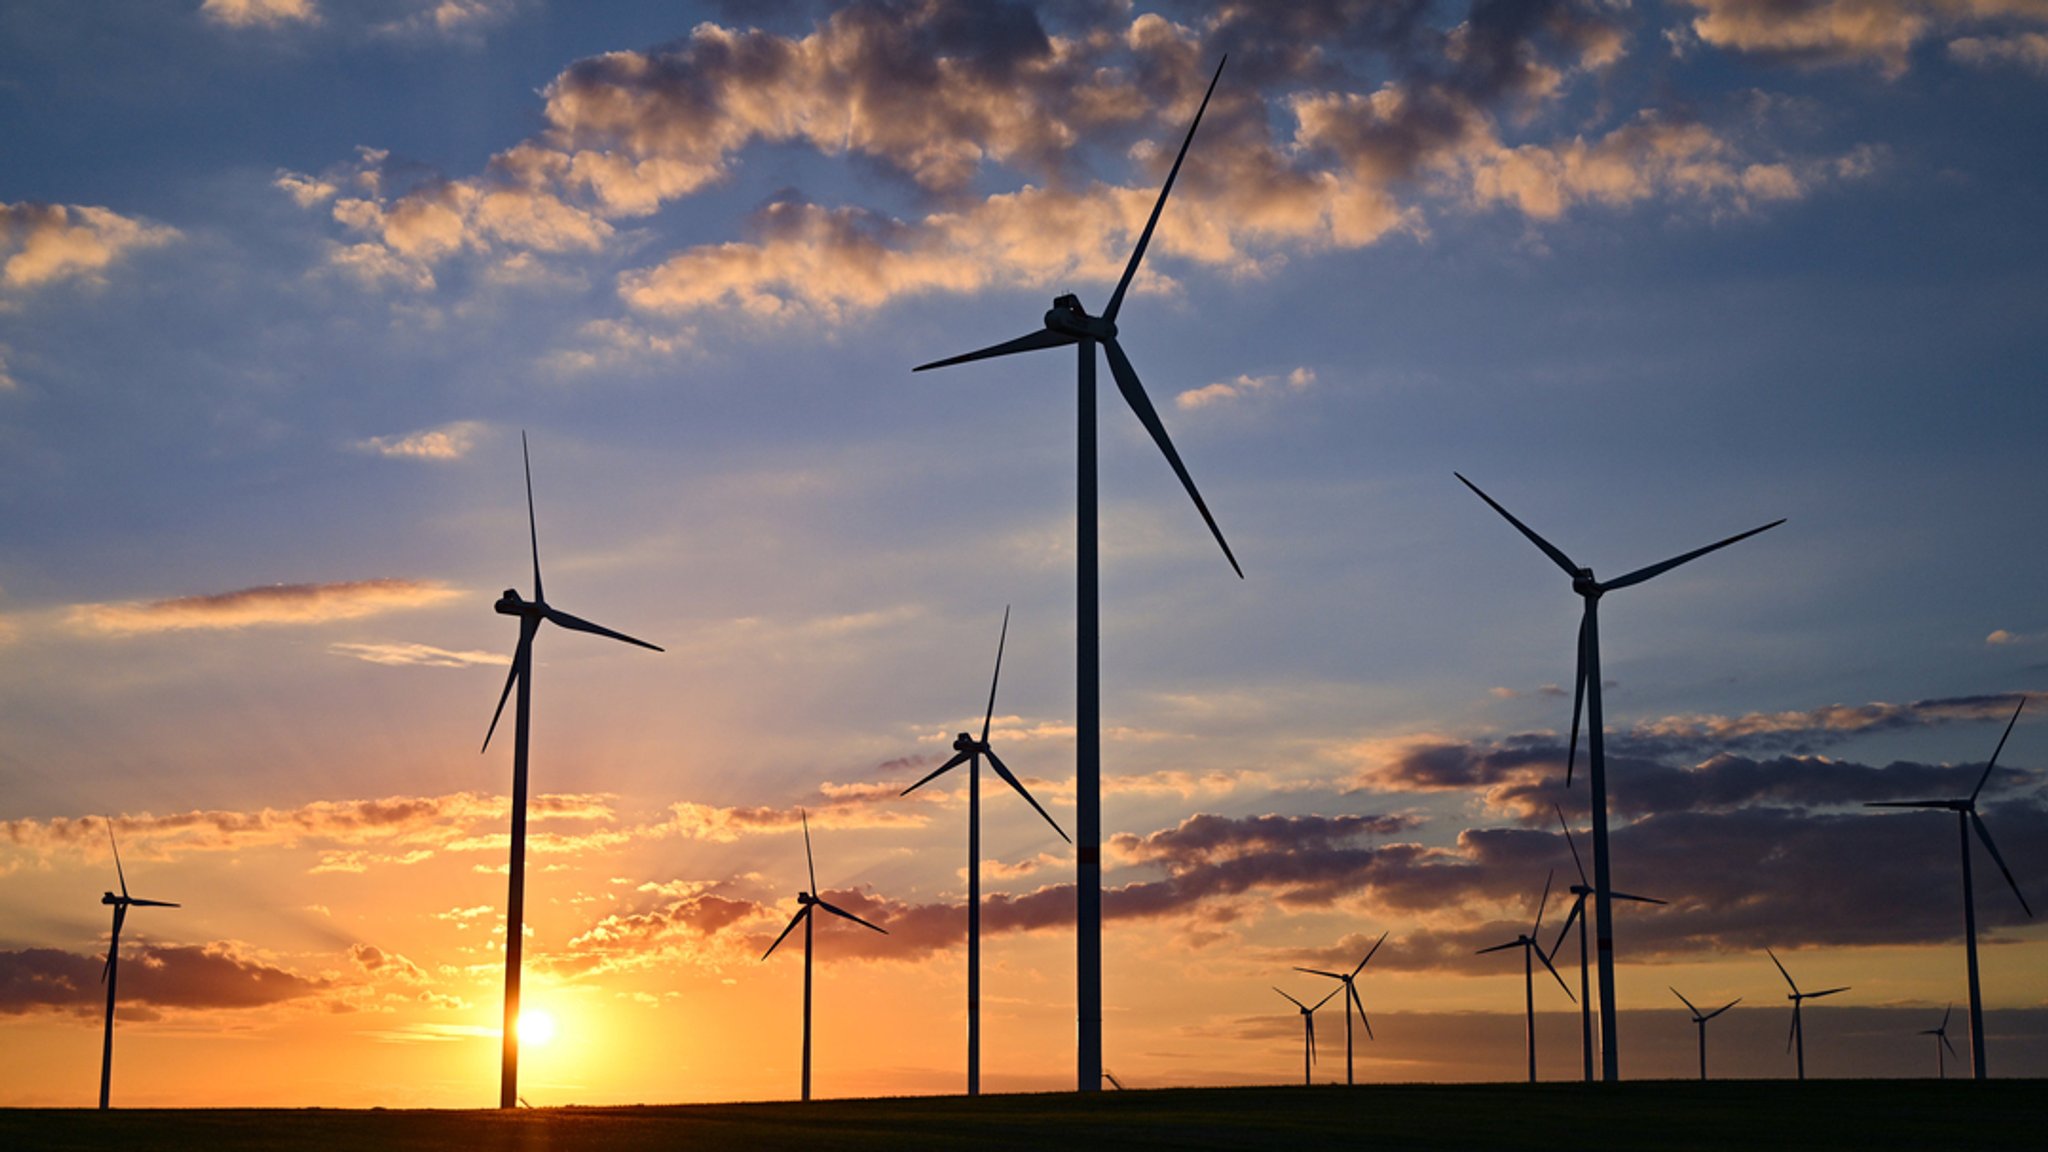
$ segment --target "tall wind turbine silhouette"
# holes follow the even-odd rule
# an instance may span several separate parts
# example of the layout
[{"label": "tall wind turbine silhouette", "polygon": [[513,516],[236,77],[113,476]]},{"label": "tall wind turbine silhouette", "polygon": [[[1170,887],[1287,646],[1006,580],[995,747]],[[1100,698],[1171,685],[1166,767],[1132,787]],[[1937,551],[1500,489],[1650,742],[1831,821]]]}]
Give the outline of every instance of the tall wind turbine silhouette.
[{"label": "tall wind turbine silhouette", "polygon": [[[1568,889],[1575,897],[1569,913],[1551,950],[1553,957],[1569,934],[1574,921],[1578,922],[1579,969],[1581,980],[1579,1003],[1581,1009],[1583,1078],[1587,1083],[1595,1079],[1593,1049],[1591,998],[1588,982],[1589,954],[1587,938],[1587,920],[1583,914],[1584,905],[1594,889],[1588,882],[1584,865],[1559,805],[1554,803],[1554,808],[1566,837],[1580,881]],[[1667,903],[1662,900],[1613,891],[1612,898],[1661,905]]]},{"label": "tall wind turbine silhouette", "polygon": [[131,897],[127,890],[110,819],[102,818],[106,822],[121,891],[119,897],[110,891],[104,893],[102,903],[113,907],[110,946],[101,977],[107,989],[104,1029],[99,1108],[106,1111],[109,1104],[120,934],[129,908],[133,906],[164,907],[180,907],[177,903]]},{"label": "tall wind turbine silhouette", "polygon": [[830,903],[816,895],[817,888],[806,814],[800,812],[803,828],[810,888],[797,894],[799,910],[761,958],[764,962],[799,923],[804,925],[804,966],[801,1085],[801,1100],[808,1102],[811,1097],[811,1032],[813,932],[812,909],[819,908],[882,934],[887,934],[886,930]]},{"label": "tall wind turbine silhouette", "polygon": [[525,434],[521,433],[532,554],[534,595],[531,601],[522,599],[515,589],[507,588],[495,605],[496,613],[519,617],[520,631],[507,679],[480,752],[486,751],[512,691],[517,686],[514,740],[513,785],[506,924],[500,1108],[518,1107],[518,1025],[523,944],[523,904],[533,643],[544,621],[566,629],[595,634],[659,652],[659,647],[560,611],[545,601],[539,560],[530,467]]},{"label": "tall wind turbine silhouette", "polygon": [[1477,950],[1478,955],[1519,947],[1525,952],[1525,986],[1527,1067],[1529,1083],[1537,1081],[1536,1036],[1533,1001],[1533,964],[1530,957],[1540,961],[1553,976],[1569,998],[1575,998],[1541,947],[1538,937],[1543,913],[1554,876],[1554,871],[1547,880],[1534,923],[1530,931],[1520,935],[1513,941]]},{"label": "tall wind turbine silhouette", "polygon": [[1794,1005],[1787,1045],[1788,1051],[1796,1048],[1797,1078],[1803,1082],[1804,1072],[1802,1004],[1805,999],[1820,998],[1849,990],[1848,985],[1814,992],[1802,992],[1798,987],[1774,952],[1767,948],[1767,952],[1793,991],[1786,997]]},{"label": "tall wind turbine silhouette", "polygon": [[1637,584],[1785,522],[1781,519],[1608,581],[1598,581],[1590,568],[1581,567],[1460,474],[1456,477],[1518,530],[1571,578],[1573,591],[1583,598],[1583,615],[1577,643],[1577,664],[1566,783],[1571,784],[1582,705],[1587,721],[1594,869],[1593,888],[1600,1012],[1602,1081],[1613,1081],[1619,1078],[1604,745],[1604,724],[1596,605],[1604,594]]},{"label": "tall wind turbine silhouette", "polygon": [[1922,1030],[1918,1034],[1936,1037],[1936,1046],[1938,1073],[1938,1079],[1945,1079],[1945,1059],[1947,1054],[1957,1054],[1945,1033],[1952,1015],[1953,1005],[1951,1004],[1945,1011],[1941,1024],[1936,1029]]},{"label": "tall wind turbine silhouette", "polygon": [[1985,824],[1977,812],[1976,803],[2025,704],[2026,698],[2022,696],[1991,758],[1970,795],[1966,798],[1871,802],[1865,805],[1871,807],[1949,810],[1957,813],[1960,845],[1969,1006],[1970,1038],[1973,1078],[1981,1080],[1987,1077],[1972,868],[1971,829],[1972,825],[2030,919],[2031,909],[1995,845]]},{"label": "tall wind turbine silhouette", "polygon": [[1353,1034],[1351,1024],[1351,1011],[1355,1008],[1358,1019],[1368,1032],[1369,1040],[1374,1037],[1360,998],[1355,987],[1355,979],[1384,942],[1388,934],[1384,931],[1382,935],[1349,974],[1319,970],[1297,966],[1295,970],[1339,980],[1345,995],[1344,1013],[1346,1032],[1347,1085],[1355,1084],[1353,1069]]},{"label": "tall wind turbine silhouette", "polygon": [[1313,1086],[1312,1068],[1316,1053],[1316,1045],[1313,1013],[1344,988],[1340,984],[1312,1006],[1306,1004],[1276,987],[1272,989],[1296,1005],[1305,1024],[1304,1071],[1305,1085]]},{"label": "tall wind turbine silhouette", "polygon": [[1240,578],[1243,574],[1118,341],[1117,318],[1224,64],[1221,60],[1119,282],[1101,316],[1090,316],[1072,293],[1056,297],[1039,330],[988,348],[916,366],[918,371],[1028,351],[1073,345],[1078,349],[1077,678],[1076,768],[1077,870],[1077,1079],[1080,1092],[1100,1091],[1102,1063],[1100,792],[1100,720],[1095,379],[1097,346],[1105,351],[1118,390],[1167,460]]},{"label": "tall wind turbine silhouette", "polygon": [[967,1022],[967,1093],[978,1096],[980,1079],[980,963],[979,940],[980,886],[979,882],[980,848],[979,823],[980,804],[979,771],[981,757],[986,756],[997,774],[1043,817],[1064,842],[1072,841],[989,746],[990,731],[1010,610],[1006,607],[984,723],[979,741],[968,732],[960,732],[953,744],[955,755],[938,768],[900,793],[905,796],[963,763],[968,765],[969,795],[969,852]]},{"label": "tall wind turbine silhouette", "polygon": [[1707,1080],[1705,1025],[1711,1019],[1727,1011],[1740,1001],[1740,997],[1711,1012],[1703,1013],[1674,988],[1670,988],[1691,1013],[1692,1021],[1697,1025],[1700,1074],[1701,1081]]}]

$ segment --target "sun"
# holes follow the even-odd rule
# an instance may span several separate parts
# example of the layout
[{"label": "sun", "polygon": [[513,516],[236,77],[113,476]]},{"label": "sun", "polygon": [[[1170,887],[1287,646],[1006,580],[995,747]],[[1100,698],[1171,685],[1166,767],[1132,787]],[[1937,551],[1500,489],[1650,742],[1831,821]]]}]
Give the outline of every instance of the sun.
[{"label": "sun", "polygon": [[537,1048],[546,1047],[556,1035],[556,1023],[551,1014],[543,1010],[527,1009],[520,1012],[516,1026],[517,1038],[522,1048]]}]

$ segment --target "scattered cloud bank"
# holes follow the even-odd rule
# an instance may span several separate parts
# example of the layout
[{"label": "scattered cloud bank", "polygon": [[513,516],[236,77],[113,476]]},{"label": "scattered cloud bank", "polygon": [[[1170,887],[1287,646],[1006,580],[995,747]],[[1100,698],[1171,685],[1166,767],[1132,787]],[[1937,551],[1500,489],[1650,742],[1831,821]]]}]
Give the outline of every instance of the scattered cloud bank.
[{"label": "scattered cloud bank", "polygon": [[[172,1011],[217,1009],[242,1010],[265,1007],[322,993],[334,986],[333,978],[304,976],[248,955],[232,944],[172,945],[146,943],[123,949],[120,1014],[123,1019],[156,1019]],[[0,952],[0,1014],[14,1015],[51,1010],[86,1016],[102,1013],[105,994],[100,978],[105,957],[39,948]]]},{"label": "scattered cloud bank", "polygon": [[1913,49],[1922,42],[1967,31],[1983,31],[1949,41],[1950,55],[1966,63],[1979,64],[2008,55],[2037,68],[2033,61],[2048,59],[2034,43],[2045,38],[2021,28],[2048,24],[2048,10],[2034,0],[1683,0],[1698,13],[1687,25],[1666,34],[1681,53],[1700,44],[1728,51],[1766,55],[1809,66],[1869,66],[1894,79],[1911,70]]},{"label": "scattered cloud bank", "polygon": [[1241,374],[1232,380],[1216,382],[1179,393],[1176,399],[1177,406],[1184,410],[1192,410],[1273,391],[1302,392],[1316,381],[1315,371],[1305,367],[1297,367],[1283,376],[1273,375],[1256,376]]},{"label": "scattered cloud bank", "polygon": [[75,629],[99,635],[120,636],[198,629],[237,629],[254,626],[316,625],[443,603],[462,594],[438,581],[385,578],[339,583],[266,585],[229,592],[154,601],[83,604],[68,609],[67,620]]},{"label": "scattered cloud bank", "polygon": [[0,204],[0,287],[14,291],[25,291],[68,280],[93,285],[104,283],[106,269],[133,252],[161,246],[180,238],[178,230],[124,216],[104,207],[27,203]]},{"label": "scattered cloud bank", "polygon": [[468,455],[487,428],[483,423],[475,421],[457,421],[433,428],[395,435],[371,437],[356,441],[353,446],[356,450],[385,457],[439,461],[457,461]]},{"label": "scattered cloud bank", "polygon": [[204,0],[200,7],[200,14],[210,21],[227,27],[238,28],[260,27],[273,28],[295,23],[302,24],[318,23],[320,14],[314,0]]}]

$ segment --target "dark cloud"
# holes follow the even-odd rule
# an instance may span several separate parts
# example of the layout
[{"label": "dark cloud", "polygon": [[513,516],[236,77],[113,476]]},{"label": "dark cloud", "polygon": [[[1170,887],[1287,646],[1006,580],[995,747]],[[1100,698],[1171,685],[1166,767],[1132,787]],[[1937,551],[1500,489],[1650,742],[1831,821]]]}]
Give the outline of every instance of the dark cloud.
[{"label": "dark cloud", "polygon": [[[310,978],[241,954],[230,945],[212,944],[200,946],[144,944],[123,952],[119,990],[122,1014],[156,1015],[168,1010],[257,1008],[315,995],[334,986],[329,977]],[[104,955],[81,955],[53,949],[0,951],[0,1014],[23,1014],[44,1009],[89,1015],[104,1008],[104,986],[100,981]]]}]

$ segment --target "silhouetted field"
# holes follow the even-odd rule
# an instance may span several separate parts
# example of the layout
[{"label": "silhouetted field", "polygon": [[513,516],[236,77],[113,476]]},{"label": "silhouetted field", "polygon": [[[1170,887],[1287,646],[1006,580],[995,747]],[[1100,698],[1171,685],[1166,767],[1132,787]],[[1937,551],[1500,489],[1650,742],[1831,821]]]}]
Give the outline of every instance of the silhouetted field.
[{"label": "silhouetted field", "polygon": [[2005,1080],[1980,1085],[1966,1081],[1652,1082],[1600,1087],[1577,1084],[1232,1088],[965,1097],[927,1097],[797,1103],[555,1108],[512,1112],[407,1110],[0,1110],[0,1147],[38,1150],[194,1148],[223,1152],[245,1149],[546,1150],[550,1152],[791,1148],[822,1149],[1267,1148],[1476,1149],[1586,1147],[1613,1149],[2036,1149],[2044,1147],[2042,1082]]}]

